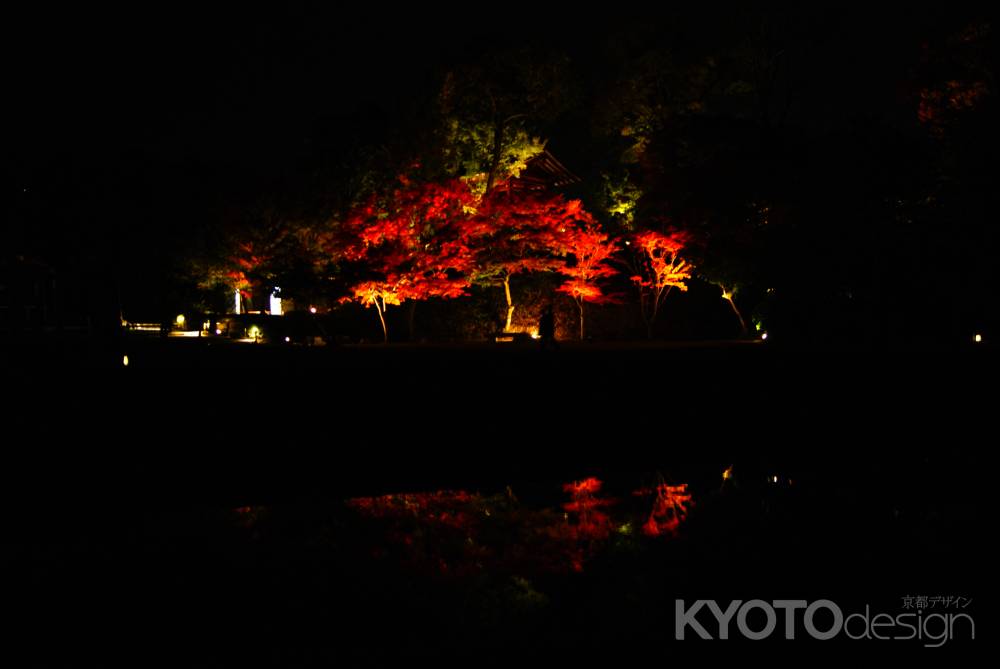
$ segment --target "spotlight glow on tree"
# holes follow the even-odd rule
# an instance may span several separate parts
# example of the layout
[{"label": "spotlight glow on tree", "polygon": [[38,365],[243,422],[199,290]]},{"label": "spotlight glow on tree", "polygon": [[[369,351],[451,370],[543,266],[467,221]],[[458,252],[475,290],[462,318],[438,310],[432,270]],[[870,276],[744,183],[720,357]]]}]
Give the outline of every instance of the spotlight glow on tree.
[{"label": "spotlight glow on tree", "polygon": [[258,271],[269,259],[267,255],[258,251],[253,241],[239,242],[234,252],[229,259],[229,268],[226,272],[226,276],[233,288],[239,295],[241,305],[252,299],[252,282],[250,277],[254,276]]},{"label": "spotlight glow on tree", "polygon": [[728,290],[725,286],[720,284],[722,292],[721,298],[728,303],[738,320],[741,329],[741,333],[745,335],[747,332],[747,327],[743,317],[736,305],[734,299],[735,289],[729,288]]},{"label": "spotlight glow on tree", "polygon": [[688,291],[686,281],[691,278],[691,265],[678,256],[688,241],[687,235],[678,231],[667,234],[654,231],[648,231],[634,236],[630,246],[634,248],[635,260],[634,266],[635,274],[630,278],[639,290],[641,315],[647,328],[647,337],[652,337],[654,324],[662,304],[673,288],[683,291]]},{"label": "spotlight glow on tree", "polygon": [[468,242],[468,231],[464,223],[474,208],[474,197],[467,183],[459,178],[442,184],[432,183],[416,185],[401,177],[401,186],[385,198],[374,197],[352,211],[342,226],[344,258],[359,264],[366,276],[353,284],[345,301],[356,301],[368,306],[376,306],[385,341],[389,340],[385,317],[387,307],[409,300],[422,300],[434,297],[453,298],[463,295],[470,282],[474,258]]},{"label": "spotlight glow on tree", "polygon": [[[603,485],[602,481],[594,477],[563,484],[563,490],[571,496],[571,501],[563,504],[564,511],[575,515],[576,523],[569,528],[571,538],[576,542],[583,541],[591,543],[605,539],[610,535],[612,524],[609,514],[603,509],[614,503],[611,499],[597,497]],[[571,564],[574,571],[582,571],[584,556],[581,546],[577,546],[571,556]]]},{"label": "spotlight glow on tree", "polygon": [[494,190],[481,204],[476,215],[468,223],[467,234],[475,239],[476,255],[475,282],[503,286],[507,308],[504,330],[510,332],[515,307],[511,292],[510,281],[515,275],[533,272],[552,271],[559,269],[562,263],[559,257],[565,254],[566,232],[582,224],[593,224],[593,218],[583,209],[579,200],[567,200],[561,196],[528,191]]},{"label": "spotlight glow on tree", "polygon": [[614,301],[612,297],[604,293],[601,286],[602,280],[617,274],[617,270],[608,263],[618,249],[616,243],[612,240],[594,224],[587,224],[578,227],[566,228],[563,243],[568,255],[567,263],[558,270],[568,278],[557,290],[572,296],[578,306],[580,322],[580,339],[585,339],[585,303],[604,303]]},{"label": "spotlight glow on tree", "polygon": [[[648,536],[659,536],[671,534],[677,531],[682,521],[686,519],[689,507],[693,504],[691,495],[687,489],[687,484],[674,485],[660,484],[655,490],[655,498],[651,512],[643,526],[643,532]],[[636,494],[641,496],[654,491],[640,490]]]}]

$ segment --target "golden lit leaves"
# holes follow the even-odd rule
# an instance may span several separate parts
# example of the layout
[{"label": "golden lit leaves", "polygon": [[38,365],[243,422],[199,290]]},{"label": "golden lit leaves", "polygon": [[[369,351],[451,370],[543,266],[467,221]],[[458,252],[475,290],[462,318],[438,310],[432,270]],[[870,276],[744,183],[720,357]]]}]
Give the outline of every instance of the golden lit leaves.
[{"label": "golden lit leaves", "polygon": [[648,231],[635,236],[632,241],[640,256],[638,263],[639,274],[632,276],[631,280],[644,289],[649,289],[657,293],[667,288],[674,287],[682,291],[687,291],[687,282],[692,276],[692,266],[678,255],[689,241],[685,234],[677,232],[666,234],[653,231]]},{"label": "golden lit leaves", "polygon": [[366,304],[397,305],[408,299],[425,299],[429,297],[455,297],[462,295],[469,282],[473,259],[466,237],[465,222],[477,203],[468,182],[456,179],[443,183],[414,184],[408,180],[401,180],[401,186],[384,199],[374,198],[352,211],[342,226],[344,239],[342,250],[345,259],[363,264],[369,273],[378,277],[365,279],[353,286],[349,299]]},{"label": "golden lit leaves", "polygon": [[600,285],[601,280],[616,275],[618,271],[612,267],[609,262],[618,249],[617,245],[607,234],[600,231],[595,224],[565,230],[564,235],[565,250],[570,259],[559,271],[568,278],[557,290],[570,295],[580,302],[599,302],[611,300],[604,293]]}]

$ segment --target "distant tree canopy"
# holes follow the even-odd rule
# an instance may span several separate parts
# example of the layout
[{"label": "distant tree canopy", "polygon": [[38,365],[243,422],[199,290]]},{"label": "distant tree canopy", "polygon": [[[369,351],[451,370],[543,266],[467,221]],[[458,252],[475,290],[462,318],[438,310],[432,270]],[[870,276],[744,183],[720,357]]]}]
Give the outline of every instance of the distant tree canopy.
[{"label": "distant tree canopy", "polygon": [[[617,322],[632,335],[671,332],[675,302],[692,334],[739,335],[765,328],[797,341],[817,341],[859,333],[873,345],[901,329],[923,333],[934,319],[942,336],[953,336],[991,318],[984,307],[995,276],[996,231],[989,220],[995,204],[995,74],[988,53],[995,36],[985,20],[954,21],[885,33],[811,10],[748,11],[703,24],[687,13],[645,25],[616,21],[589,41],[496,39],[438,65],[407,103],[380,119],[353,120],[341,133],[353,137],[312,155],[277,191],[256,193],[237,222],[220,220],[192,261],[190,277],[204,288],[257,291],[279,286],[285,295],[333,304],[344,298],[384,307],[409,299],[453,298],[502,287],[499,321],[510,330],[517,299],[512,277],[525,287],[558,274],[583,317],[583,304],[615,297],[628,317]],[[506,189],[546,148],[562,158],[583,180],[564,192],[530,193]],[[689,325],[699,314],[709,326]],[[852,37],[850,55],[841,48]]]}]

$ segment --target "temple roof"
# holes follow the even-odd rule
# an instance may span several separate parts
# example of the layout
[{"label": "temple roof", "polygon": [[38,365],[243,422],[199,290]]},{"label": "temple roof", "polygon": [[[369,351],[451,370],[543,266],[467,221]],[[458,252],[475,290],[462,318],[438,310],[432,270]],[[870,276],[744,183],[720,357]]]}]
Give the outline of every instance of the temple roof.
[{"label": "temple roof", "polygon": [[517,178],[510,181],[511,188],[529,190],[540,190],[563,187],[580,182],[582,180],[572,173],[563,165],[547,150],[543,150],[541,153],[529,160],[526,167]]}]

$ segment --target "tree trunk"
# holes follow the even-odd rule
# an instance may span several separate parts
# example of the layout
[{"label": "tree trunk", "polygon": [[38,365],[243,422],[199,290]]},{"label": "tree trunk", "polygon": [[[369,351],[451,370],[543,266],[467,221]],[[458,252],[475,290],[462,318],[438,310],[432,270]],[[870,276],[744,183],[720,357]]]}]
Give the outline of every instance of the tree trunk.
[{"label": "tree trunk", "polygon": [[376,298],[375,303],[376,309],[378,313],[384,336],[384,343],[388,343],[388,336],[386,323],[384,315],[384,303],[380,302]]},{"label": "tree trunk", "polygon": [[507,312],[504,330],[504,332],[509,332],[512,324],[512,316],[515,308],[513,304],[510,290],[509,277],[504,277],[503,282],[507,306]]},{"label": "tree trunk", "polygon": [[[507,125],[517,119],[525,116],[525,114],[515,114],[504,119],[495,116],[494,138],[491,159],[484,196],[489,194],[492,190],[495,184],[500,162],[502,156],[504,132]],[[494,101],[494,114],[496,114],[496,106]]]},{"label": "tree trunk", "polygon": [[580,340],[583,341],[585,336],[584,304],[583,300],[577,298],[577,303],[579,311],[580,329]]},{"label": "tree trunk", "polygon": [[662,288],[653,293],[653,301],[652,312],[648,322],[648,326],[649,338],[652,339],[653,328],[658,315],[659,309],[672,290],[673,286],[667,286],[665,290]]},{"label": "tree trunk", "polygon": [[494,139],[490,166],[485,191],[485,195],[489,195],[493,188],[495,183],[496,174],[498,170],[502,151],[504,125],[503,121],[497,119],[495,123],[494,134]]},{"label": "tree trunk", "polygon": [[745,322],[732,297],[731,296],[725,298],[730,305],[733,311],[737,317],[739,321],[740,326],[742,335],[746,335],[747,329]]}]

